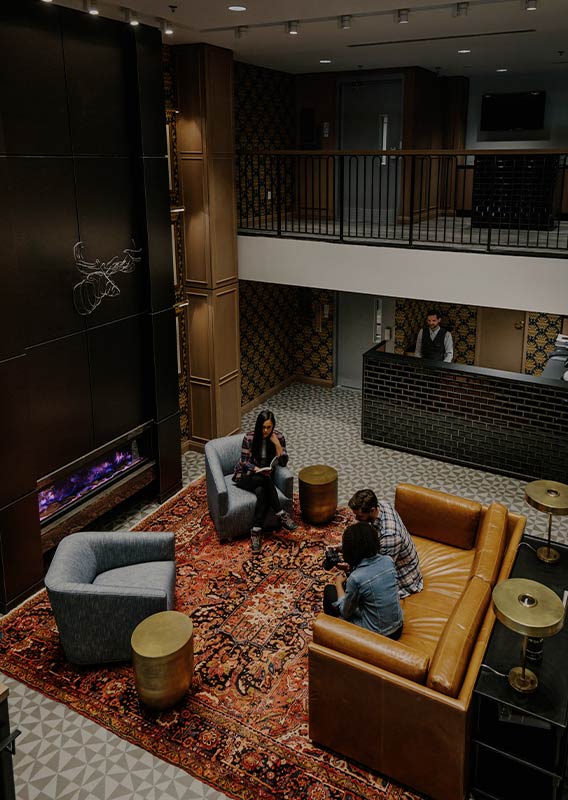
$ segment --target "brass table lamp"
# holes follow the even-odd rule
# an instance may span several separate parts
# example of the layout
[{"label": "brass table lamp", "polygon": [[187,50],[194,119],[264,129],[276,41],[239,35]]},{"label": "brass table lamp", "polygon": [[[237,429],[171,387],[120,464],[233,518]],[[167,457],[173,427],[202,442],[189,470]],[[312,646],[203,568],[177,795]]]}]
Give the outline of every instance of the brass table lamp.
[{"label": "brass table lamp", "polygon": [[533,693],[538,685],[538,679],[535,673],[526,668],[526,651],[528,638],[549,637],[559,632],[564,624],[565,609],[562,602],[553,590],[535,581],[521,578],[514,578],[502,582],[495,586],[492,595],[494,609],[497,619],[506,627],[523,636],[522,657],[522,665],[511,669],[508,675],[508,680],[511,687],[520,693]]},{"label": "brass table lamp", "polygon": [[554,564],[561,558],[558,551],[551,547],[551,538],[552,516],[557,515],[568,515],[568,486],[559,482],[546,480],[539,480],[529,483],[525,488],[525,498],[528,504],[540,511],[548,513],[548,540],[547,545],[537,549],[537,557],[542,561],[549,564]]}]

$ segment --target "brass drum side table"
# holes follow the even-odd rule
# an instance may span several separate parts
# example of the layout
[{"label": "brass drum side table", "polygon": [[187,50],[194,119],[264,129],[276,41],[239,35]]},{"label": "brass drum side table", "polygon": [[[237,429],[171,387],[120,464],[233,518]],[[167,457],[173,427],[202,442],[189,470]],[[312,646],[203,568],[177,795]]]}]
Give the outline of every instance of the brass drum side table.
[{"label": "brass drum side table", "polygon": [[156,710],[162,710],[170,707],[179,701],[189,688],[193,675],[193,624],[191,619],[182,613],[174,611],[166,611],[151,615],[141,622],[134,631],[131,638],[132,656],[137,691],[142,702],[149,707]]},{"label": "brass drum side table", "polygon": [[304,520],[315,525],[325,524],[332,519],[337,509],[338,491],[338,473],[333,467],[322,465],[313,465],[301,469],[298,476],[299,482],[299,493],[301,513]]}]

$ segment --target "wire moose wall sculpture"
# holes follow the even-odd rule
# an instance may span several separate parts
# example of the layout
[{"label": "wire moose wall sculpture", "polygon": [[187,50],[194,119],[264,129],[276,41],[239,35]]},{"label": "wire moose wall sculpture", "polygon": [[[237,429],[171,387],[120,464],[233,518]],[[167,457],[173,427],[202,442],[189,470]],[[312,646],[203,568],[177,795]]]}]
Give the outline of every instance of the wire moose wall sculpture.
[{"label": "wire moose wall sculpture", "polygon": [[90,315],[100,304],[105,297],[117,297],[120,293],[120,289],[112,277],[118,273],[132,273],[141,259],[142,248],[136,249],[136,243],[132,240],[133,248],[128,248],[123,251],[123,257],[113,256],[107,263],[97,259],[93,262],[87,262],[84,257],[83,241],[78,241],[73,250],[76,265],[83,278],[73,289],[74,306],[80,315]]}]

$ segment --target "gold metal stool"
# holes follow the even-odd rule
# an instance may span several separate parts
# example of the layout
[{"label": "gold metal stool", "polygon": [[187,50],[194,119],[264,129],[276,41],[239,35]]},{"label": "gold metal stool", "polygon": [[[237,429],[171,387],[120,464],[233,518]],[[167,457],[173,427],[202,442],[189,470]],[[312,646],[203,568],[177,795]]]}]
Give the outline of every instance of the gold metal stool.
[{"label": "gold metal stool", "polygon": [[136,688],[141,701],[150,708],[158,710],[169,708],[180,700],[189,688],[193,675],[193,624],[191,619],[182,613],[174,611],[164,611],[152,615],[141,622],[134,631],[131,638],[132,658],[135,675]]},{"label": "gold metal stool", "polygon": [[525,488],[525,498],[528,504],[540,511],[546,512],[549,516],[548,525],[548,540],[547,545],[537,549],[537,557],[542,561],[549,564],[554,564],[561,558],[558,551],[551,547],[551,531],[553,515],[568,515],[568,486],[559,482],[547,480],[539,480],[529,483]]},{"label": "gold metal stool", "polygon": [[318,525],[327,523],[332,519],[337,509],[338,491],[338,473],[333,467],[322,465],[313,465],[301,469],[298,476],[299,482],[299,492],[300,506],[303,519],[310,523]]},{"label": "gold metal stool", "polygon": [[492,596],[495,613],[498,620],[509,629],[523,635],[522,660],[521,666],[512,668],[508,675],[508,681],[512,688],[519,692],[527,694],[535,691],[538,685],[538,678],[532,670],[526,668],[527,637],[536,638],[551,637],[563,628],[565,611],[562,601],[553,590],[535,581],[515,578],[500,582],[493,590]]}]

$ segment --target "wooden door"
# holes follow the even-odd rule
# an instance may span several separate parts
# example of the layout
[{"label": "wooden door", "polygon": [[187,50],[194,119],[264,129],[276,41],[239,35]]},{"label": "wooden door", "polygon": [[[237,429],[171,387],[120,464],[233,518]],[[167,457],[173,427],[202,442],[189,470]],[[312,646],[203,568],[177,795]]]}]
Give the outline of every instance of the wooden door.
[{"label": "wooden door", "polygon": [[525,330],[526,320],[526,312],[522,311],[491,308],[480,308],[478,312],[477,349],[476,362],[478,366],[514,372],[521,372],[522,368],[526,334]]}]

